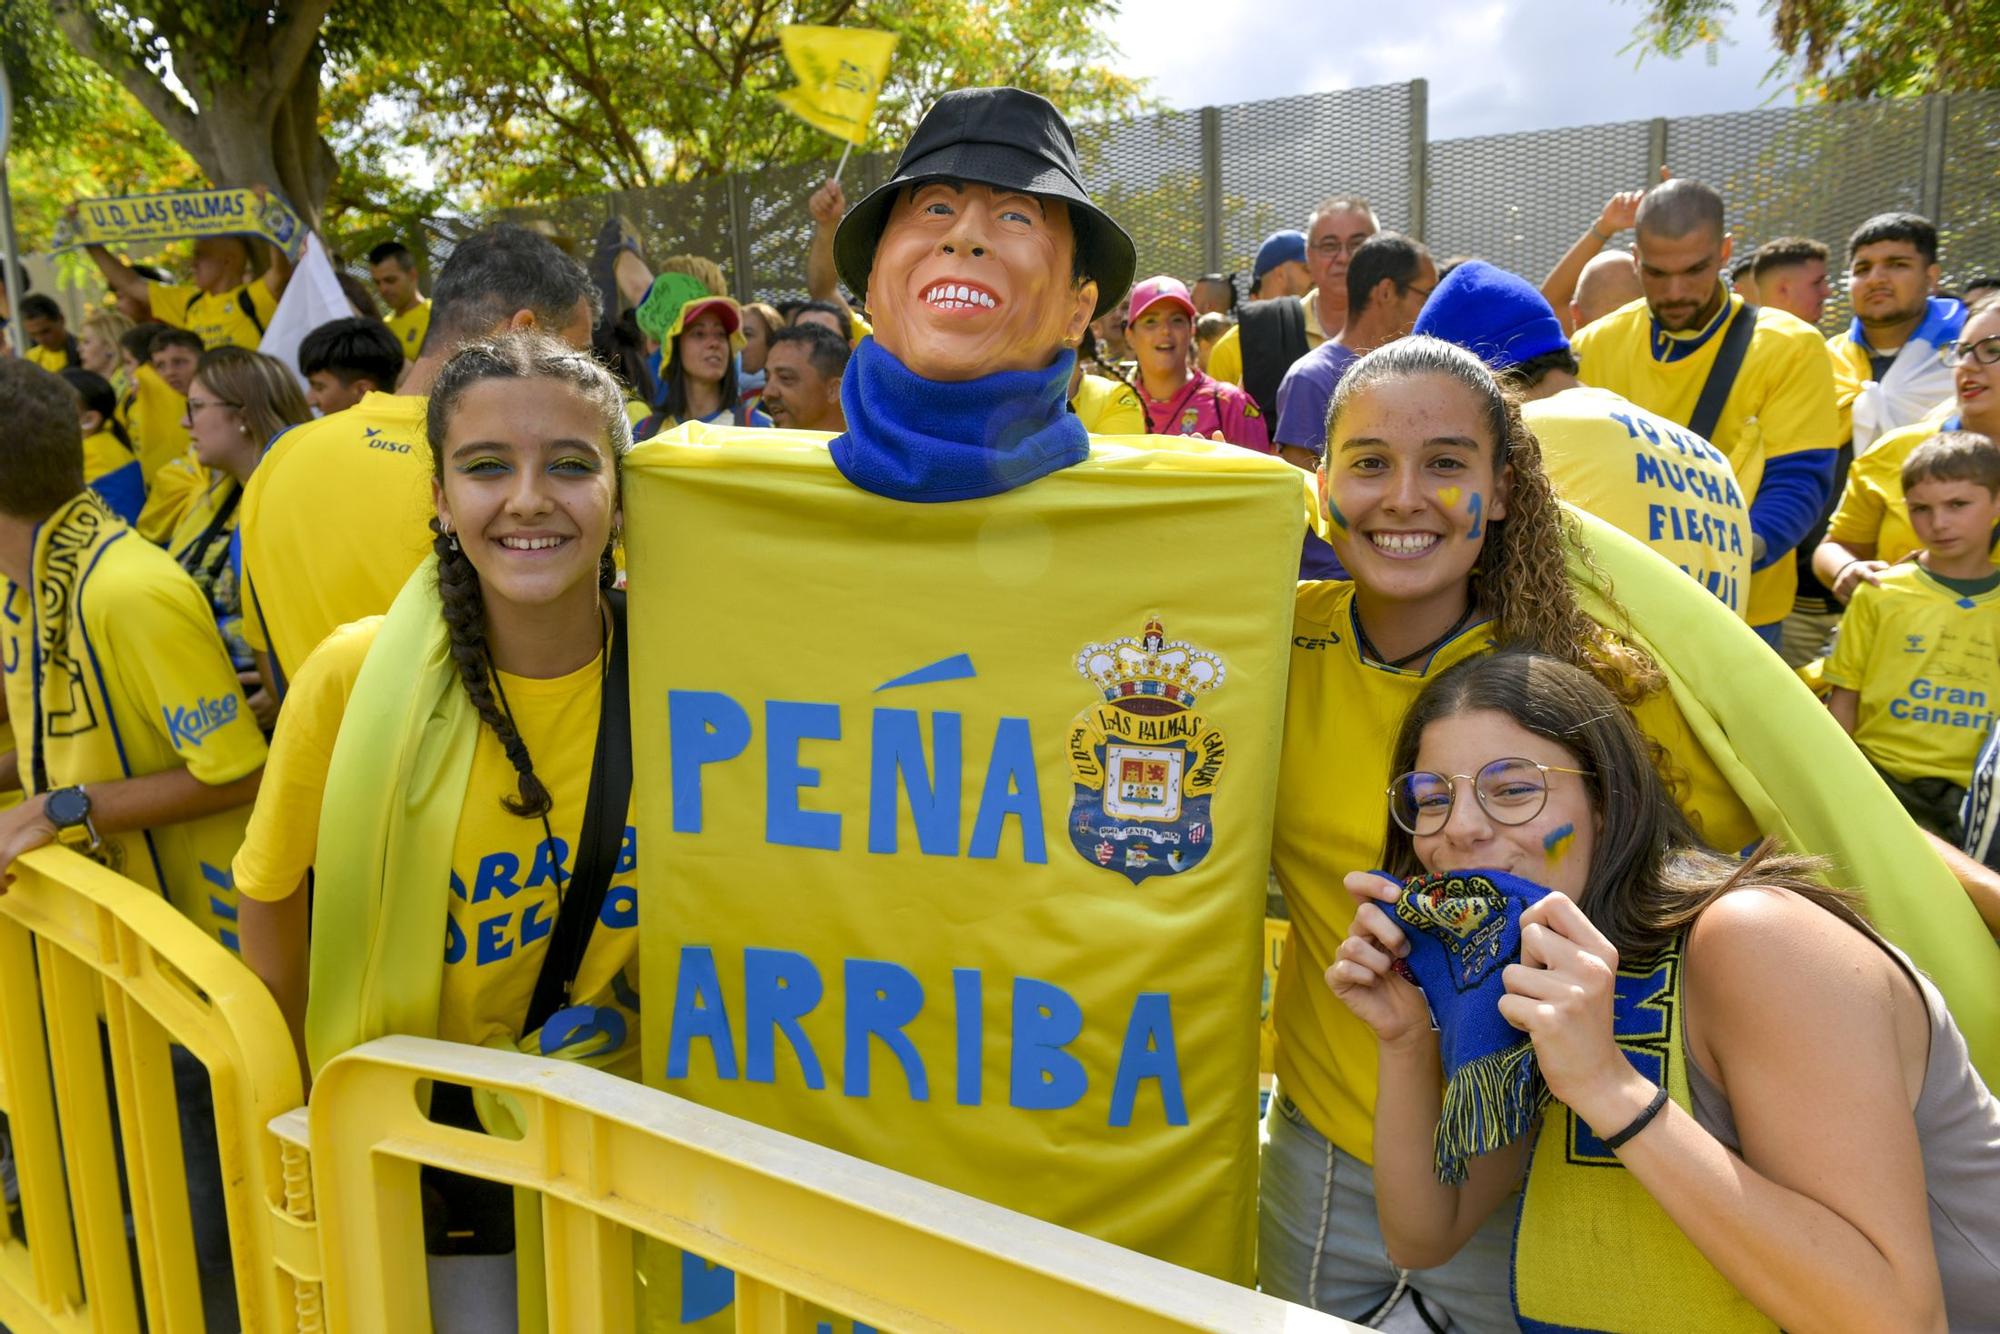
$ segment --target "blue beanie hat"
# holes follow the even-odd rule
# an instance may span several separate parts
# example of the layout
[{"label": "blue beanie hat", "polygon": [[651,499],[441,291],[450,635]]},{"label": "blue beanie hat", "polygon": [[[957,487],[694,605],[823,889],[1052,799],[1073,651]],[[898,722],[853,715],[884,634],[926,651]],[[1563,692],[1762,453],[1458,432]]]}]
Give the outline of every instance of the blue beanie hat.
[{"label": "blue beanie hat", "polygon": [[1304,232],[1294,230],[1283,230],[1271,234],[1260,245],[1253,267],[1253,280],[1262,278],[1267,272],[1281,264],[1292,261],[1305,262],[1307,242]]},{"label": "blue beanie hat", "polygon": [[1482,260],[1469,260],[1454,267],[1429,296],[1412,332],[1432,336],[1464,347],[1480,357],[1491,370],[1503,371],[1540,356],[1570,348],[1563,329],[1548,301],[1528,281]]}]

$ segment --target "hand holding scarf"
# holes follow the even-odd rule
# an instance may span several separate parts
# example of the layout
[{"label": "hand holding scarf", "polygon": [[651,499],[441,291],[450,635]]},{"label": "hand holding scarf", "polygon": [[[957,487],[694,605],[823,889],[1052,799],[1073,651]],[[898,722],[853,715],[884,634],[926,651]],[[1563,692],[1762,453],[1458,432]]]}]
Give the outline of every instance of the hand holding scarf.
[{"label": "hand holding scarf", "polygon": [[1558,891],[1547,891],[1520,915],[1520,961],[1503,969],[1504,994],[1497,1003],[1500,1016],[1531,1039],[1535,1063],[1550,1094],[1575,1111],[1601,1135],[1616,1133],[1633,1112],[1617,1096],[1621,1087],[1643,1080],[1614,1041],[1615,984],[1619,961],[1617,950],[1570,898]]},{"label": "hand holding scarf", "polygon": [[1409,940],[1408,969],[1423,992],[1438,1030],[1445,1085],[1435,1144],[1436,1175],[1442,1183],[1457,1185],[1465,1180],[1467,1158],[1500,1149],[1525,1134],[1548,1094],[1536,1067],[1534,1048],[1507,1008],[1534,1007],[1535,999],[1511,995],[1514,975],[1534,970],[1520,967],[1524,916],[1550,891],[1501,871],[1463,870],[1414,878],[1398,894],[1391,913]]}]

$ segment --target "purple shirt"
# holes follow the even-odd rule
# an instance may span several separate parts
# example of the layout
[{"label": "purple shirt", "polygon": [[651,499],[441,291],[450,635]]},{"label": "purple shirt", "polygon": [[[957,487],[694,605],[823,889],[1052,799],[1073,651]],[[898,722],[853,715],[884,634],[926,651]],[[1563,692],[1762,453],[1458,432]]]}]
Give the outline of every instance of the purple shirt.
[{"label": "purple shirt", "polygon": [[1305,448],[1316,454],[1324,453],[1326,438],[1326,417],[1332,395],[1346,369],[1359,359],[1355,353],[1329,338],[1298,361],[1286,373],[1277,392],[1277,421],[1271,437],[1276,444]]}]

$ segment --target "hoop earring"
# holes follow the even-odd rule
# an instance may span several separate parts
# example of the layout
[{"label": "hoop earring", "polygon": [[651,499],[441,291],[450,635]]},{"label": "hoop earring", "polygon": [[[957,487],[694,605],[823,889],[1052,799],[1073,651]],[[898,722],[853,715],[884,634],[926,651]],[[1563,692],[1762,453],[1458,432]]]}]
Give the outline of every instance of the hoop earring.
[{"label": "hoop earring", "polygon": [[449,550],[455,553],[460,551],[459,541],[454,531],[447,525],[441,525],[442,535],[446,538]]}]

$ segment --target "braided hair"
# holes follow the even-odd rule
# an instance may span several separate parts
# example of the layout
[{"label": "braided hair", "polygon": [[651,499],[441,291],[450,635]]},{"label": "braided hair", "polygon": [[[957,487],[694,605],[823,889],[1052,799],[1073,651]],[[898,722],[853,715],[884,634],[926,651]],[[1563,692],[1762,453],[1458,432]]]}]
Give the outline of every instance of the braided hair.
[{"label": "braided hair", "polygon": [[1093,329],[1086,325],[1078,350],[1079,361],[1091,367],[1086,373],[1093,373],[1114,381],[1131,390],[1143,407],[1145,400],[1130,377],[1118,369],[1117,365],[1106,357]]},{"label": "braided hair", "polygon": [[[429,396],[426,425],[435,478],[442,486],[447,431],[464,395],[474,385],[491,380],[550,380],[566,386],[584,398],[599,416],[616,480],[622,477],[622,459],[632,440],[623,394],[614,378],[594,358],[542,333],[525,330],[463,345],[441,370]],[[501,799],[502,807],[516,816],[538,820],[552,809],[552,797],[534,770],[526,744],[496,694],[487,631],[483,591],[477,569],[435,516],[431,521],[440,600],[451,653],[461,682],[482,723],[493,730],[517,775],[518,795]],[[614,536],[599,559],[599,587],[610,588],[615,579]]]}]

